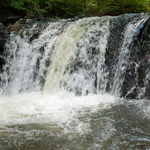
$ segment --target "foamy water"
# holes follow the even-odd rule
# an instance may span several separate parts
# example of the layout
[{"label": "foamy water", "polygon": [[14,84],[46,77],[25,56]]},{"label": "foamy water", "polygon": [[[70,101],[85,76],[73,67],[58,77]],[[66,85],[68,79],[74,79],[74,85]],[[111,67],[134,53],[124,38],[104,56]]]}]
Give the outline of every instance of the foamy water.
[{"label": "foamy water", "polygon": [[[79,149],[86,149],[90,150],[104,148],[108,149],[111,148],[118,148],[122,149],[135,147],[137,146],[133,144],[139,142],[143,148],[148,147],[144,145],[148,145],[150,141],[148,131],[149,131],[150,113],[149,109],[150,107],[149,100],[133,100],[127,101],[122,99],[118,99],[113,96],[106,94],[91,95],[78,97],[71,93],[64,91],[59,92],[51,95],[46,93],[36,92],[20,94],[14,96],[6,97],[0,97],[0,142],[0,149],[12,149],[19,148],[23,149],[30,148],[37,149],[37,148],[46,150],[47,149],[59,149],[57,150],[72,149],[74,150]],[[126,143],[128,141],[129,144],[125,146],[122,140]]]},{"label": "foamy water", "polygon": [[85,124],[77,118],[82,115],[84,115],[90,113],[94,113],[100,109],[106,109],[112,107],[110,106],[116,102],[115,97],[106,94],[104,95],[98,94],[100,95],[92,95],[80,97],[76,97],[73,93],[69,93],[65,91],[61,91],[61,92],[50,95],[51,94],[37,92],[21,94],[15,96],[7,97],[1,97],[0,104],[0,126],[2,127],[12,125],[36,123],[40,124],[45,123],[52,124],[56,124],[60,127],[65,129],[71,127],[73,123],[74,125],[75,130],[74,132],[84,132],[84,130],[82,131],[82,128],[87,128],[87,130],[90,130],[90,126],[87,124]]}]

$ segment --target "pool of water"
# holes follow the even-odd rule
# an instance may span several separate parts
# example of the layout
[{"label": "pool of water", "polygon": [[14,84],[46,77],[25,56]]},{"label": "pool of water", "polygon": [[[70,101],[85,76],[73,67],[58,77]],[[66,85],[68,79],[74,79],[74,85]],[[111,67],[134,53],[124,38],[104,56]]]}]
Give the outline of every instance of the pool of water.
[{"label": "pool of water", "polygon": [[150,149],[150,100],[129,100],[119,99],[107,94],[91,95],[78,97],[73,94],[62,91],[63,92],[56,93],[52,95],[44,93],[37,92],[15,95],[17,96],[5,97],[0,96],[0,150],[49,150],[108,150],[112,149],[117,150],[125,150],[129,149],[146,150]]}]

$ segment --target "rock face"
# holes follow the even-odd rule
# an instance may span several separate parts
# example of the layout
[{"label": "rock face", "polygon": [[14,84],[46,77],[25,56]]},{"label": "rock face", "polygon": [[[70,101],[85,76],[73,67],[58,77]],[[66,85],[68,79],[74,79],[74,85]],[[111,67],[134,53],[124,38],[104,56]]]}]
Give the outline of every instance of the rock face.
[{"label": "rock face", "polygon": [[19,20],[12,25],[11,25],[6,28],[10,31],[12,31],[16,34],[18,34],[19,30],[22,29],[26,22],[26,20],[25,19],[21,19]]},{"label": "rock face", "polygon": [[124,33],[126,25],[133,20],[135,19],[133,18],[137,16],[133,16],[121,15],[123,16],[119,16],[116,20],[116,18],[112,19],[110,23],[110,35],[108,39],[108,44],[106,52],[106,59],[105,63],[106,63],[109,74],[108,76],[109,80],[108,84],[107,85],[107,89],[106,89],[109,93],[111,90],[113,85],[115,73],[116,71],[116,67],[118,63],[119,59],[119,56],[121,49],[124,38]]},{"label": "rock face", "polygon": [[[150,19],[148,19],[145,23],[143,27],[139,30],[138,34],[133,37],[133,40],[130,45],[129,51],[129,56],[128,62],[124,76],[124,80],[120,90],[120,96],[123,97],[131,99],[138,99],[145,98],[150,99]],[[118,63],[120,51],[124,36],[124,29],[126,24],[130,21],[134,20],[134,18],[130,17],[120,16],[116,21],[112,20],[111,19],[110,36],[108,40],[108,44],[106,52],[106,60],[105,62],[109,73],[108,78],[109,81],[107,85],[106,91],[110,93],[111,93],[113,84],[114,82],[114,78],[116,71],[116,67]]]},{"label": "rock face", "polygon": [[4,24],[0,22],[0,70],[1,70],[4,63],[4,61],[2,57],[1,56],[4,50],[5,39],[6,29],[4,25],[2,25]]},{"label": "rock face", "polygon": [[123,97],[132,98],[137,98],[135,99],[142,98],[146,98],[150,99],[150,19],[148,19],[145,24],[143,28],[142,28],[137,36],[134,41],[131,47],[131,52],[127,69],[124,82],[122,88],[122,95]]},{"label": "rock face", "polygon": [[[139,30],[138,34],[133,37],[133,41],[131,42],[129,50],[129,54],[128,65],[126,66],[126,70],[124,75],[124,79],[120,92],[121,92],[120,96],[123,97],[131,99],[138,99],[145,98],[150,99],[150,19],[148,19],[145,23],[143,27]],[[106,53],[106,63],[109,74],[108,77],[109,81],[107,85],[107,92],[111,92],[114,81],[114,77],[116,72],[116,66],[117,66],[122,42],[124,37],[123,33],[124,29],[126,23],[133,20],[133,18],[131,17],[124,18],[126,17],[121,16],[116,22],[114,21],[111,22],[111,26],[110,31],[111,31],[110,35],[111,35],[108,40],[108,45]]]}]

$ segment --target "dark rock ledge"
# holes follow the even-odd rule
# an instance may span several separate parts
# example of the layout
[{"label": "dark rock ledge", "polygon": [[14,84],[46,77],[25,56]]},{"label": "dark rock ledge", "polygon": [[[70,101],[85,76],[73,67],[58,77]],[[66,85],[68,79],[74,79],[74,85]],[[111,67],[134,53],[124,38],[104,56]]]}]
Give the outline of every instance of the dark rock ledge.
[{"label": "dark rock ledge", "polygon": [[4,23],[0,22],[0,72],[1,70],[1,69],[4,63],[4,61],[1,56],[2,56],[3,51],[4,51],[5,37],[6,31],[6,27],[2,24]]}]

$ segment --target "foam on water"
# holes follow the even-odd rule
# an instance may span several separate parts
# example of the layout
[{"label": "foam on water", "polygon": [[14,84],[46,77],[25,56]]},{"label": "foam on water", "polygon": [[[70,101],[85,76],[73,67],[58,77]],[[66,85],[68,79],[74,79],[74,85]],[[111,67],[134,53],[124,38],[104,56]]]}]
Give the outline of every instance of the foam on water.
[{"label": "foam on water", "polygon": [[7,97],[1,97],[0,104],[0,122],[1,122],[0,126],[3,127],[11,125],[15,125],[28,124],[34,123],[43,124],[43,123],[48,124],[58,125],[60,128],[64,128],[65,133],[66,132],[70,132],[69,129],[74,128],[73,132],[78,132],[82,133],[82,132],[90,130],[90,126],[87,124],[82,122],[78,117],[90,113],[94,113],[100,109],[106,109],[111,107],[112,106],[110,105],[115,103],[115,98],[112,96],[106,94],[104,95],[98,94],[100,95],[92,95],[80,97],[76,97],[74,94],[66,92],[67,91],[61,91],[61,92],[51,95],[44,93],[37,92],[20,94],[15,96]]}]

